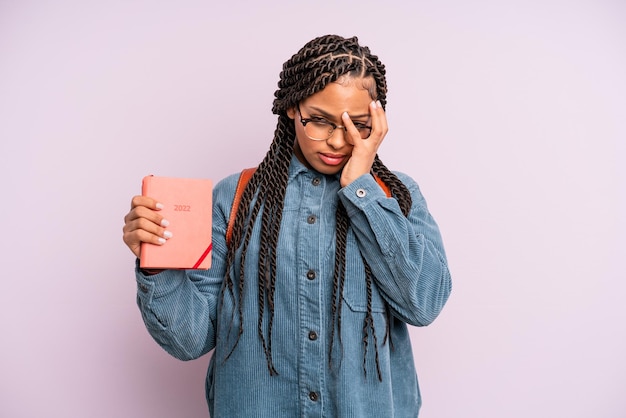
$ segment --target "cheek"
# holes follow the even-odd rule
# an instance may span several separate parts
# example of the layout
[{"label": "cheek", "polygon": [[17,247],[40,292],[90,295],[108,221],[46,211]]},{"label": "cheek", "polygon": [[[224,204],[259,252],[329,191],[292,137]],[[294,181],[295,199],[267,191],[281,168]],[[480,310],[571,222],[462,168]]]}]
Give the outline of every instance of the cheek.
[{"label": "cheek", "polygon": [[303,126],[296,126],[296,141],[298,144],[301,150],[306,153],[307,150],[310,150],[313,141],[309,140],[307,136],[306,136],[302,127]]},{"label": "cheek", "polygon": [[305,133],[304,126],[301,125],[303,124],[297,123],[296,128],[296,133],[301,140],[304,141],[309,139]]},{"label": "cheek", "polygon": [[304,155],[307,155],[314,151],[310,140],[301,136],[297,136],[296,140],[300,149]]}]

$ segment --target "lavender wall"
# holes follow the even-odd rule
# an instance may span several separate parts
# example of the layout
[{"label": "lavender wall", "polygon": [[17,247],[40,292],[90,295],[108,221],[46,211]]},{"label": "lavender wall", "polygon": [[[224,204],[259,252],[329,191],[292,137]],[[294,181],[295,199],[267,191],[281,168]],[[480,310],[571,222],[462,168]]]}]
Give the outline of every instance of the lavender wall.
[{"label": "lavender wall", "polygon": [[407,1],[230,2],[216,5],[199,1],[0,1],[0,173],[2,177],[2,290],[0,294],[0,417],[206,417],[203,382],[208,357],[184,364],[166,355],[147,335],[134,302],[133,257],[121,241],[122,219],[145,174],[219,178],[260,161],[272,137],[275,119],[269,110],[282,62],[312,37],[326,33],[355,34],[387,63],[390,132],[379,154],[390,167],[410,173],[420,183],[444,235],[454,281],[453,296],[440,318],[431,327],[411,330],[424,399],[423,418],[625,417],[626,409],[625,279],[626,116],[626,4],[617,0]]}]

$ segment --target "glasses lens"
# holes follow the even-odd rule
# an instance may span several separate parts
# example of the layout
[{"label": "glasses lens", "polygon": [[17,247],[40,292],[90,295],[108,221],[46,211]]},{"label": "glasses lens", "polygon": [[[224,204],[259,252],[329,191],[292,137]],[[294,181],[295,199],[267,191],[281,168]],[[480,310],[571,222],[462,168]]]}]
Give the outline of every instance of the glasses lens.
[{"label": "glasses lens", "polygon": [[357,128],[359,132],[362,139],[367,139],[370,135],[371,131],[371,127],[365,126],[357,126]]},{"label": "glasses lens", "polygon": [[328,123],[321,121],[309,121],[304,127],[305,134],[311,139],[320,141],[327,140],[332,134],[334,129],[333,126]]}]

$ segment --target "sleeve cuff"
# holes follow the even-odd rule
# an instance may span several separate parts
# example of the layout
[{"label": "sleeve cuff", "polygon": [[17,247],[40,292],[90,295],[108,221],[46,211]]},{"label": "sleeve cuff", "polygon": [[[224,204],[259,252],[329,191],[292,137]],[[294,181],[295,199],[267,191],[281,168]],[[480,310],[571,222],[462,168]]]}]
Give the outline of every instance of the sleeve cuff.
[{"label": "sleeve cuff", "polygon": [[159,270],[154,274],[146,274],[144,269],[139,268],[139,260],[137,260],[136,265],[135,272],[137,284],[137,291],[138,297],[146,301],[171,293],[174,290],[179,286],[181,281],[179,276],[185,272],[181,270]]},{"label": "sleeve cuff", "polygon": [[361,210],[373,202],[386,197],[385,193],[373,177],[369,174],[364,174],[340,190],[339,195],[342,202],[346,208],[348,215]]}]

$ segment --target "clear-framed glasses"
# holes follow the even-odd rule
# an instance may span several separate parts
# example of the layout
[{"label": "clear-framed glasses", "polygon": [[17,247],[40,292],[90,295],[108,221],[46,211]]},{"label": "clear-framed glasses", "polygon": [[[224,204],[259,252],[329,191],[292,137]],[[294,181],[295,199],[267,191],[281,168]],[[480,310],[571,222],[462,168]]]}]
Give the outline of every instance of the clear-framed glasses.
[{"label": "clear-framed glasses", "polygon": [[[323,118],[318,117],[304,118],[300,110],[299,103],[297,109],[300,116],[300,121],[303,125],[304,131],[308,138],[315,141],[325,141],[332,137],[334,131],[338,128],[346,130],[345,126],[338,125]],[[359,122],[353,122],[356,128],[359,132],[362,139],[365,139],[369,137],[371,133],[372,127]]]}]

